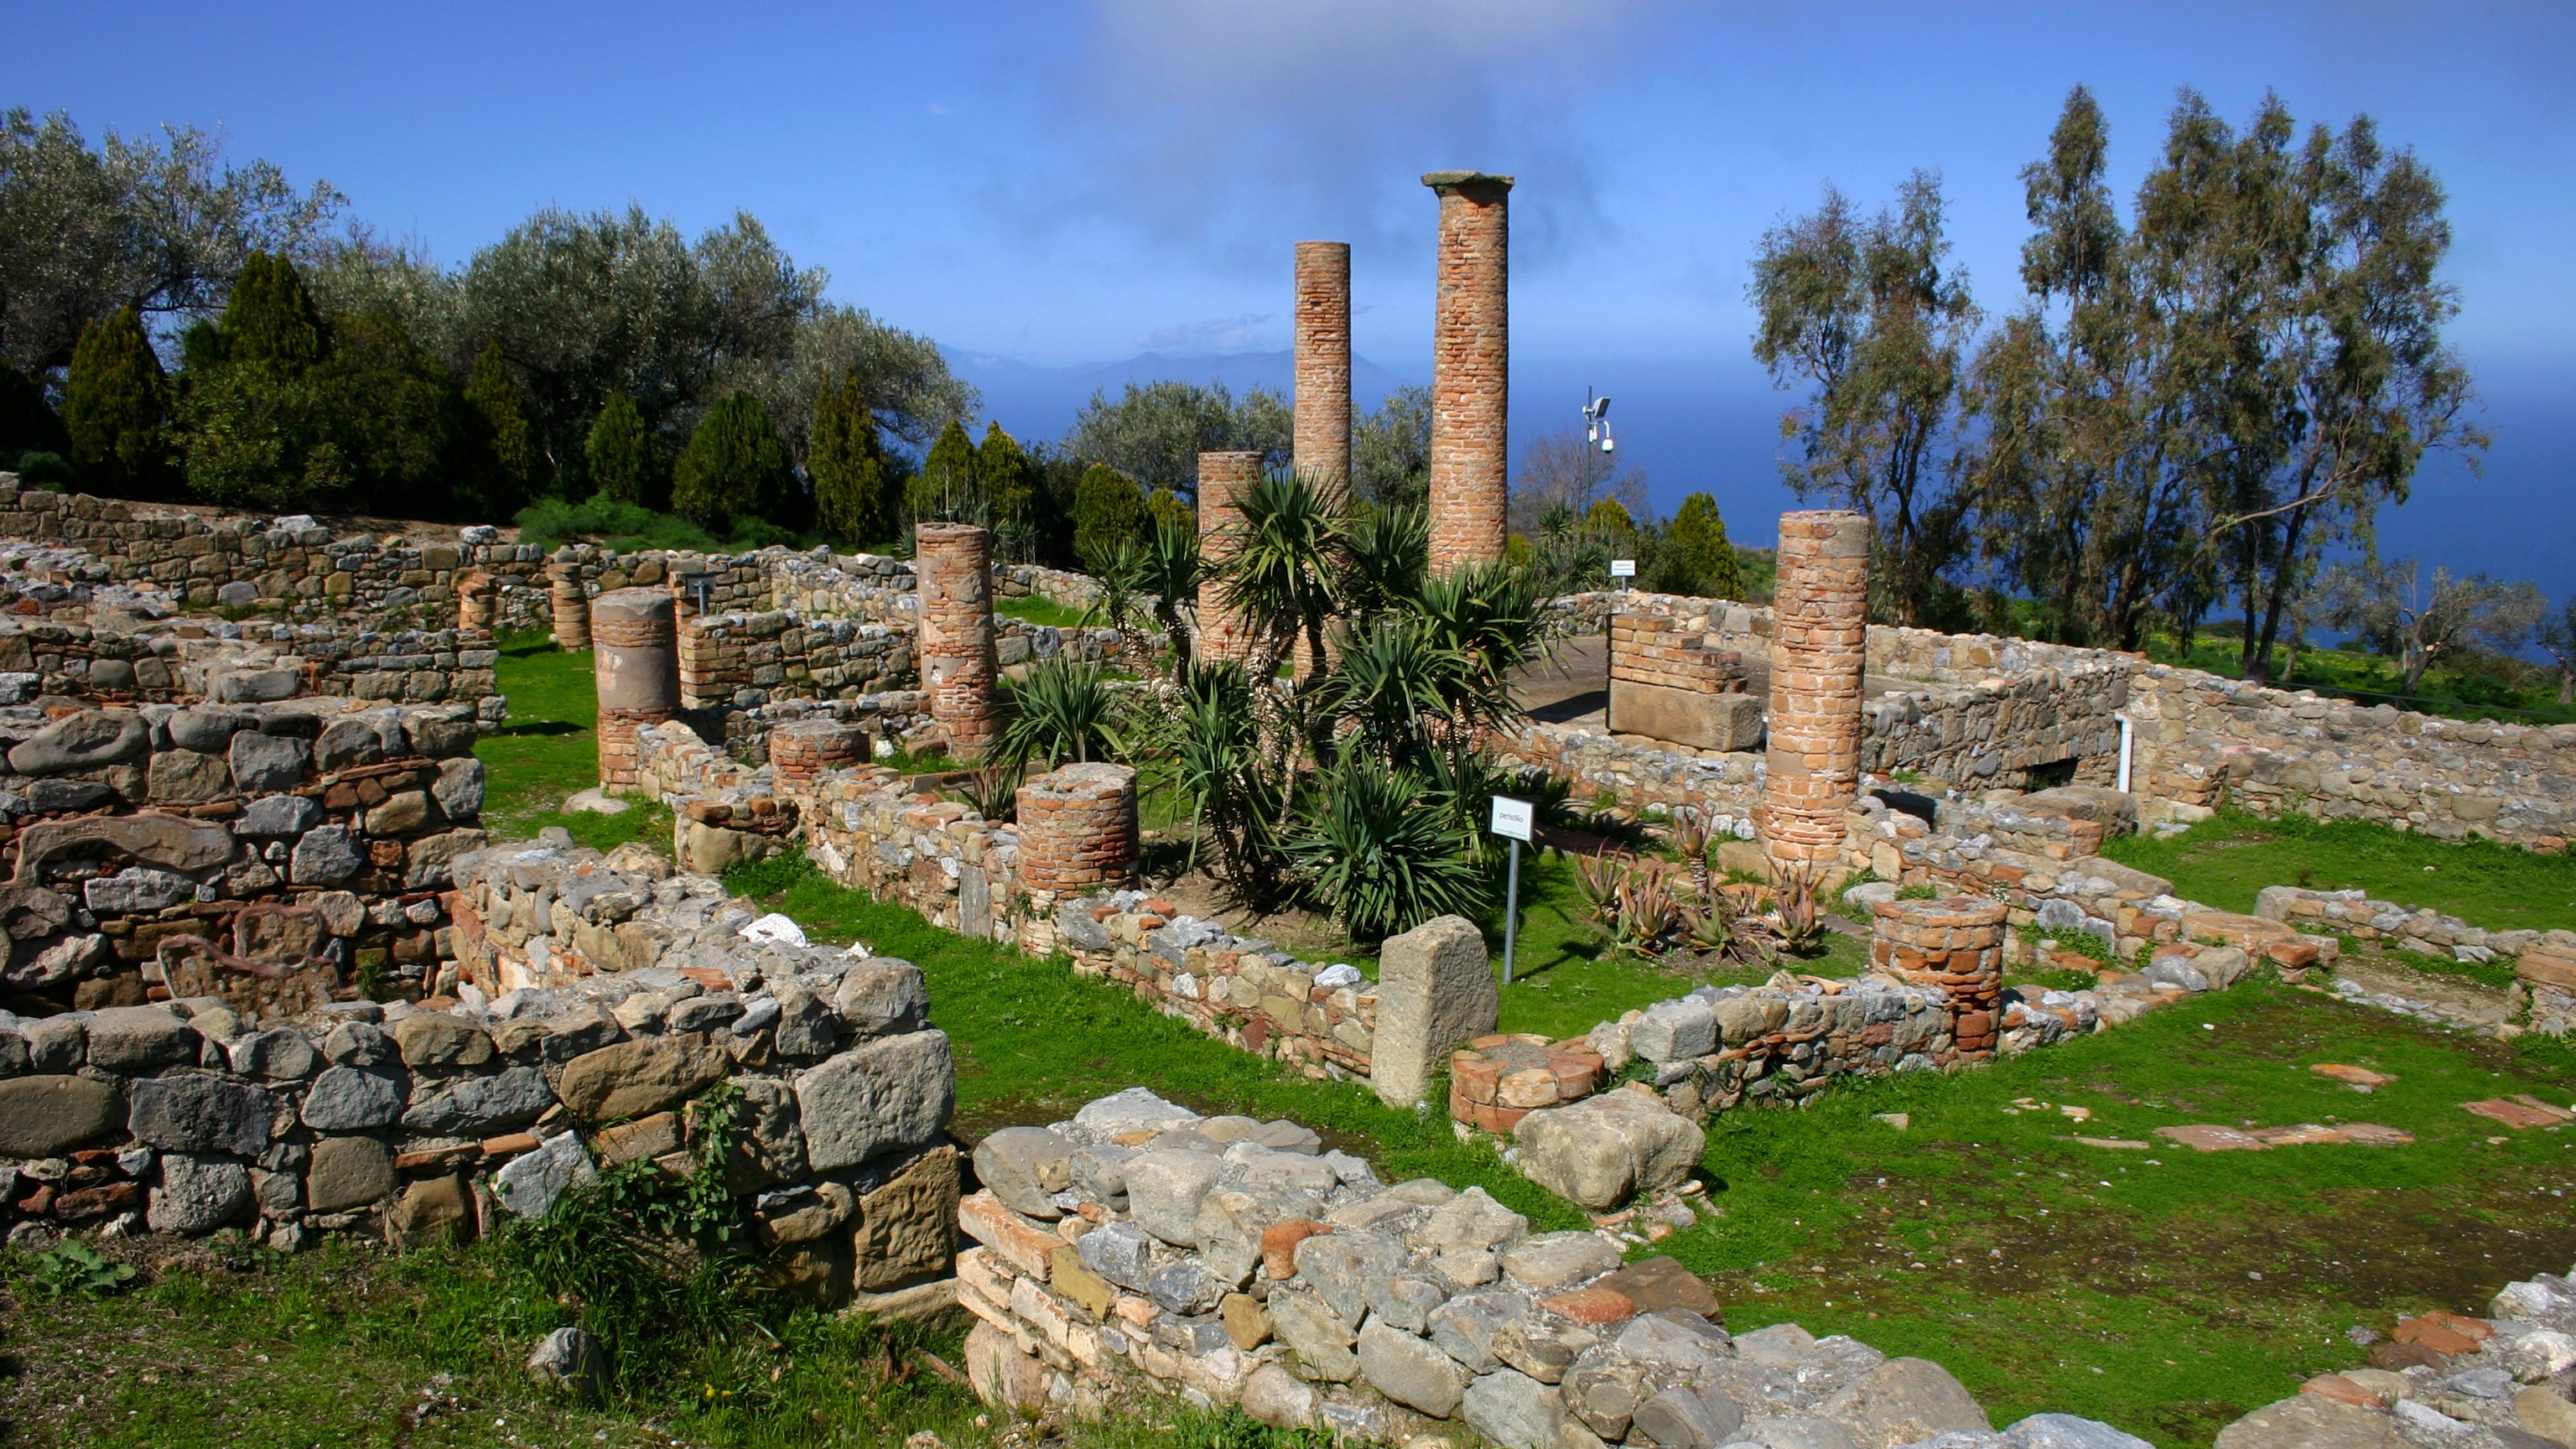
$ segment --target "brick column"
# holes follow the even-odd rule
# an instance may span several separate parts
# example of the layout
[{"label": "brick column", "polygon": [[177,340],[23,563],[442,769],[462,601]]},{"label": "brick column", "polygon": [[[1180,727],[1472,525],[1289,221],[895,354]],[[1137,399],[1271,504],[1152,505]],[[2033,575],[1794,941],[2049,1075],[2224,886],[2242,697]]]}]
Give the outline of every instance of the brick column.
[{"label": "brick column", "polygon": [[600,785],[611,793],[635,787],[640,773],[642,754],[639,736],[644,728],[676,717],[680,697],[673,604],[667,592],[650,588],[627,588],[605,592],[593,600],[583,633],[596,644],[594,667],[598,701],[597,733]]},{"label": "brick column", "polygon": [[570,558],[558,557],[547,565],[554,641],[561,650],[574,651],[591,649],[593,643],[589,600],[575,564]]},{"label": "brick column", "polygon": [[924,688],[930,693],[933,717],[947,731],[953,755],[961,759],[975,758],[1000,732],[994,628],[990,532],[980,527],[950,523],[922,523],[915,527],[919,667]]},{"label": "brick column", "polygon": [[858,725],[829,718],[797,720],[774,729],[767,738],[767,751],[774,785],[783,790],[808,785],[822,772],[868,762],[871,736]]},{"label": "brick column", "polygon": [[1758,824],[1775,874],[1831,867],[1844,840],[1844,811],[1856,800],[1863,724],[1862,697],[1866,652],[1866,598],[1870,533],[1868,517],[1853,511],[1813,511],[1782,514],[1775,595],[1766,781]]},{"label": "brick column", "polygon": [[1293,467],[1297,470],[1349,481],[1351,474],[1352,425],[1350,247],[1344,242],[1306,241],[1295,247]]},{"label": "brick column", "polygon": [[1507,196],[1513,178],[1463,171],[1426,173],[1422,180],[1439,196],[1429,508],[1429,567],[1434,574],[1502,557],[1506,540],[1508,360],[1507,252]]},{"label": "brick column", "polygon": [[1261,478],[1261,454],[1253,451],[1223,451],[1198,454],[1197,508],[1201,537],[1203,572],[1197,600],[1198,650],[1199,658],[1245,660],[1253,653],[1253,641],[1223,602],[1224,587],[1217,574],[1234,552],[1241,525],[1240,500]]},{"label": "brick column", "polygon": [[465,629],[493,630],[496,623],[499,580],[492,575],[478,571],[464,574],[457,579],[458,627]]},{"label": "brick column", "polygon": [[1096,763],[1067,765],[1024,783],[1016,793],[1019,852],[1017,870],[1019,883],[1028,890],[1065,894],[1125,886],[1133,881],[1139,857],[1136,771],[1122,765]]},{"label": "brick column", "polygon": [[1980,897],[1953,897],[1940,899],[1887,901],[1874,907],[1871,966],[1917,985],[1941,987],[1950,997],[1954,1050],[1963,1055],[1991,1055],[1998,1039],[1998,1007],[2007,912],[2004,902]]}]

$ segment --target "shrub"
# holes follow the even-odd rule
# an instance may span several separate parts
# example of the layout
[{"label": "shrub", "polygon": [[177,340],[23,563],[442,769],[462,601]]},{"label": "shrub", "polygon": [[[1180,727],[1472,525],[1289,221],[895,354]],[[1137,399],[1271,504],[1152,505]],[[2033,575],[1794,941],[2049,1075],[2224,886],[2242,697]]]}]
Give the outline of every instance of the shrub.
[{"label": "shrub", "polygon": [[651,511],[669,508],[671,486],[668,465],[632,397],[622,392],[613,396],[592,425],[585,440],[585,461],[595,495]]},{"label": "shrub", "polygon": [[71,446],[61,422],[35,380],[0,360],[0,458],[21,453],[68,454]]},{"label": "shrub", "polygon": [[1142,544],[1152,520],[1143,494],[1133,479],[1105,465],[1095,464],[1085,471],[1077,485],[1073,513],[1075,553],[1088,567],[1115,552],[1121,544]]},{"label": "shrub", "polygon": [[939,521],[990,524],[990,513],[978,482],[978,456],[961,423],[952,420],[933,442],[919,475],[909,481],[907,502],[914,522]]},{"label": "shrub", "polygon": [[765,408],[753,394],[737,391],[708,411],[678,459],[673,478],[673,507],[679,515],[710,529],[722,531],[737,520],[776,519],[785,513],[792,482],[785,450]]},{"label": "shrub", "polygon": [[1714,497],[1705,492],[1693,492],[1683,502],[1664,532],[1648,585],[1656,591],[1715,598],[1738,599],[1745,597],[1743,577]]},{"label": "shrub", "polygon": [[1413,770],[1388,768],[1363,753],[1347,757],[1320,781],[1289,851],[1310,886],[1354,939],[1376,941],[1443,914],[1475,915],[1487,905],[1488,883],[1470,836],[1455,829],[1446,812],[1420,808],[1426,784]]},{"label": "shrub", "polygon": [[898,534],[896,476],[882,449],[873,415],[865,403],[860,375],[854,367],[838,382],[826,382],[816,398],[808,460],[818,524],[824,532],[852,545],[885,544]]},{"label": "shrub", "polygon": [[459,502],[480,516],[507,516],[536,494],[543,470],[527,398],[503,357],[497,342],[490,342],[478,355],[464,390],[464,400],[478,431],[470,465],[458,482]]},{"label": "shrub", "polygon": [[308,368],[321,361],[329,347],[323,322],[299,273],[289,258],[253,251],[236,278],[219,326],[222,359],[235,362],[276,362],[293,371]]},{"label": "shrub", "polygon": [[160,363],[146,336],[137,309],[128,306],[87,326],[74,350],[66,382],[62,422],[72,448],[72,459],[115,490],[150,486],[168,475],[171,448],[168,435],[169,389]]},{"label": "shrub", "polygon": [[78,481],[77,470],[58,453],[47,451],[28,451],[17,456],[14,465],[21,488],[33,488],[59,492],[70,490]]},{"label": "shrub", "polygon": [[1000,758],[1011,765],[1040,760],[1050,767],[1066,759],[1084,763],[1111,759],[1121,747],[1113,722],[1116,702],[1103,667],[1095,663],[1077,662],[1062,652],[1034,664],[1018,682],[1005,681],[1004,696],[1010,718],[1001,738]]}]

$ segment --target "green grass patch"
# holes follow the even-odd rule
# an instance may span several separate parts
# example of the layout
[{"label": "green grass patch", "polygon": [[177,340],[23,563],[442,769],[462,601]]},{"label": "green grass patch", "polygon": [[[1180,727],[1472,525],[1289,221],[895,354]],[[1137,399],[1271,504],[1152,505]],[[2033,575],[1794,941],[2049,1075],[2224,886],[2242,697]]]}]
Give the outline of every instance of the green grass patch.
[{"label": "green grass patch", "polygon": [[2250,911],[2263,886],[2296,885],[2323,890],[2356,888],[2411,909],[2429,908],[2492,930],[2576,928],[2576,855],[2542,856],[2491,840],[2448,842],[2361,821],[2318,821],[2299,815],[2270,820],[2230,808],[2172,838],[2128,837],[2105,843],[2104,856],[2173,881],[2177,895],[2226,910]]},{"label": "green grass patch", "polygon": [[636,839],[667,848],[673,822],[666,806],[637,797],[623,815],[565,814],[561,807],[570,795],[597,785],[596,694],[591,654],[561,651],[550,644],[521,639],[503,643],[496,672],[497,689],[509,699],[509,715],[503,726],[479,739],[476,752],[488,771],[484,824],[498,836],[532,836],[544,826],[563,825],[579,843],[605,850]]},{"label": "green grass patch", "polygon": [[[2296,672],[2276,686],[2345,697],[2366,705],[2393,703],[2410,710],[2465,719],[2501,719],[2535,724],[2576,720],[2576,708],[2558,703],[2554,673],[2476,652],[2429,672],[2412,695],[2402,693],[2403,679],[2395,659],[2354,649],[2305,647],[2298,650]],[[2176,637],[2159,633],[2149,639],[2146,653],[2157,662],[2180,664],[2230,678],[2241,677],[2241,645],[2235,629],[2203,631],[2187,652]],[[2275,661],[2284,657],[2276,645]]]},{"label": "green grass patch", "polygon": [[[2294,1391],[2303,1376],[2360,1361],[2344,1330],[2435,1307],[2478,1314],[2501,1283],[2576,1259],[2576,1227],[2564,1195],[2576,1189],[2576,1133],[2499,1133],[2459,1103],[2521,1090],[2564,1103],[2576,1076],[2498,1045],[2322,999],[2263,979],[2164,1008],[2127,1027],[1947,1078],[1928,1074],[1826,1092],[1805,1109],[1740,1111],[1713,1120],[1706,1164],[1723,1217],[1666,1241],[1677,1258],[1716,1281],[1735,1330],[1794,1319],[1816,1333],[1847,1332],[1889,1353],[1928,1356],[1956,1372],[2002,1424],[2044,1409],[2096,1417],[2167,1446],[2204,1445],[2229,1419]],[[2151,1136],[2156,1127],[2193,1122],[2264,1125],[2373,1121],[2417,1134],[2411,1147],[2315,1146],[2203,1155]],[[2322,1060],[2368,1065],[2399,1080],[2366,1096],[2306,1070]],[[2149,1150],[2092,1149],[2076,1136],[2151,1141]],[[1903,1132],[1873,1118],[1887,1111],[1911,1114]],[[2061,1103],[2090,1110],[2082,1124],[2054,1110]]]},{"label": "green grass patch", "polygon": [[1091,622],[1091,617],[1083,611],[1071,608],[1043,596],[1028,595],[1017,597],[995,599],[994,612],[1035,624],[1067,629],[1082,627]]}]

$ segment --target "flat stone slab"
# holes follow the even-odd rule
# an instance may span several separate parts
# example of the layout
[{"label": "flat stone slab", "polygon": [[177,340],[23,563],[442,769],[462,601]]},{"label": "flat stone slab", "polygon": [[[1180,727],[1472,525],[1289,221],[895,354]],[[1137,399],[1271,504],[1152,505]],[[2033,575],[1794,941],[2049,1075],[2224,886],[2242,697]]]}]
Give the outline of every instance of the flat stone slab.
[{"label": "flat stone slab", "polygon": [[2146,1150],[2152,1147],[2151,1143],[2143,1140],[2079,1136],[2069,1139],[2079,1144],[2105,1150]]},{"label": "flat stone slab", "polygon": [[2527,1095],[2518,1094],[2512,1098],[2489,1099],[2462,1103],[2464,1110],[2517,1129],[2558,1126],[2576,1120],[2576,1112],[2554,1106]]},{"label": "flat stone slab", "polygon": [[2205,1152],[2266,1150],[2269,1144],[2249,1133],[2222,1126],[2205,1124],[2158,1127],[2153,1135]]},{"label": "flat stone slab", "polygon": [[2314,1073],[2334,1079],[2364,1090],[2368,1090],[2393,1083],[2396,1079],[2392,1076],[2361,1067],[2336,1063],[2317,1063],[2309,1069]]}]

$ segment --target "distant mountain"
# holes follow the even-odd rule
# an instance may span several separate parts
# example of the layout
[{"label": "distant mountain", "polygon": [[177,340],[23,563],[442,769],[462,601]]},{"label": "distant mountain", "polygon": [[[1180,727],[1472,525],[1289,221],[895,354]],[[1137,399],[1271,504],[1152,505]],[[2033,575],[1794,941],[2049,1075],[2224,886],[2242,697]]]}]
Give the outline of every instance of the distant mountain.
[{"label": "distant mountain", "polygon": [[[1060,439],[1095,391],[1117,398],[1128,384],[1170,380],[1205,385],[1220,382],[1237,395],[1257,385],[1285,394],[1293,393],[1293,354],[1288,351],[1192,356],[1145,353],[1122,361],[1055,368],[1034,366],[1005,358],[942,348],[951,372],[978,388],[983,397],[983,415],[1023,442]],[[1353,358],[1353,402],[1362,413],[1372,410],[1405,380],[1365,359]]]}]

